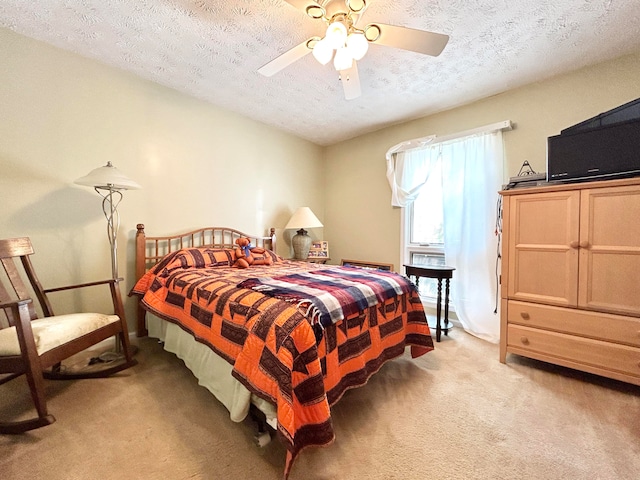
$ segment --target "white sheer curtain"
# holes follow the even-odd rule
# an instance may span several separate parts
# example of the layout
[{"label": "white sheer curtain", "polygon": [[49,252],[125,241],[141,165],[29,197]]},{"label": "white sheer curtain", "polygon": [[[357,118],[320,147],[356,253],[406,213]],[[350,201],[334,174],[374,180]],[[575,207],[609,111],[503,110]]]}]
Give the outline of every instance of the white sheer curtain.
[{"label": "white sheer curtain", "polygon": [[501,131],[497,130],[412,150],[399,157],[401,152],[395,153],[395,162],[390,162],[390,155],[387,156],[387,176],[392,189],[392,205],[406,207],[413,202],[427,178],[434,161],[442,161],[442,172],[445,260],[447,264],[456,268],[452,281],[452,289],[455,293],[452,301],[457,316],[466,331],[491,342],[498,342],[500,326],[499,315],[494,313],[497,288],[495,266],[498,244],[498,239],[495,233],[497,192],[501,189],[503,179],[504,157]]},{"label": "white sheer curtain", "polygon": [[394,154],[387,152],[387,176],[392,192],[392,206],[406,207],[411,204],[417,197],[422,187],[427,181],[432,168],[438,157],[438,151],[432,148],[426,149],[424,147],[401,151]]},{"label": "white sheer curtain", "polygon": [[497,283],[495,270],[498,240],[495,230],[497,193],[502,185],[504,159],[502,137],[502,132],[498,131],[452,142],[442,146],[443,204],[445,256],[446,263],[456,268],[452,281],[455,297],[453,301],[456,315],[465,329],[474,335],[494,343],[499,341],[500,335],[499,315],[494,313]]}]

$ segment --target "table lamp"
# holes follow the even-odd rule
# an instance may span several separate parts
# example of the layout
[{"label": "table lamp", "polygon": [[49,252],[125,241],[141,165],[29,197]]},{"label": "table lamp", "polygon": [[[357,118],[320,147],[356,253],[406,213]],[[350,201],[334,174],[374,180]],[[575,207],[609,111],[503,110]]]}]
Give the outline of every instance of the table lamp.
[{"label": "table lamp", "polygon": [[306,260],[308,256],[311,243],[311,238],[305,229],[311,228],[322,227],[324,226],[314,214],[309,207],[299,207],[294,213],[285,227],[285,229],[298,229],[297,233],[292,238],[292,244],[294,251],[294,258],[300,260]]}]

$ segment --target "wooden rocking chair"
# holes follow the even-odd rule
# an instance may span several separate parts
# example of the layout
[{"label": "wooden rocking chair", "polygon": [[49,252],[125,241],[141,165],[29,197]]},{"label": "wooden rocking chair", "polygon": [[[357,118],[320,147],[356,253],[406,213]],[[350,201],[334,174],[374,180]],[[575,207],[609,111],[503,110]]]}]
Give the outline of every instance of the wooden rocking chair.
[{"label": "wooden rocking chair", "polygon": [[[18,434],[53,423],[56,419],[47,412],[43,378],[58,379],[68,379],[105,377],[137,364],[132,356],[118,279],[107,280],[51,289],[43,289],[35,274],[29,256],[34,253],[30,238],[0,239],[0,260],[6,273],[0,280],[0,385],[25,374],[29,385],[32,398],[38,416],[27,420],[0,423],[0,434]],[[114,315],[83,313],[55,316],[46,295],[53,292],[97,285],[109,285],[114,307]],[[125,360],[98,371],[65,373],[61,367],[63,360],[117,334]],[[29,284],[39,303],[45,318],[38,318],[27,284]],[[15,259],[19,258],[23,268],[19,268]]]}]

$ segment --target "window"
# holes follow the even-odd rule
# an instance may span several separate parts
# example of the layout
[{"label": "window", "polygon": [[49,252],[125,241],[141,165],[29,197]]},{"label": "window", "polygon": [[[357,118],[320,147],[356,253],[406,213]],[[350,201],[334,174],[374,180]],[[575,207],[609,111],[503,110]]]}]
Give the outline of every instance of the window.
[{"label": "window", "polygon": [[[411,205],[404,209],[405,239],[406,239],[404,257],[406,263],[422,265],[445,265],[444,248],[443,207],[442,177],[441,172],[442,168],[440,160],[434,164],[427,181],[421,189],[419,194]],[[421,297],[428,302],[435,302],[437,298],[437,279],[420,278],[419,289]]]},{"label": "window", "polygon": [[441,247],[444,245],[443,224],[442,193],[441,176],[441,165],[439,161],[433,168],[429,178],[416,199],[409,208],[410,228],[410,243],[415,245]]}]

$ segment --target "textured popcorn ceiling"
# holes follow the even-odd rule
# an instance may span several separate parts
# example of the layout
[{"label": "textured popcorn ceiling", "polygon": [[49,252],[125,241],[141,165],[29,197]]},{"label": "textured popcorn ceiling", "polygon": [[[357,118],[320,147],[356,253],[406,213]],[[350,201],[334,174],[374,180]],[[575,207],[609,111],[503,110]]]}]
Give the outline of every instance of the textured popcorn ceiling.
[{"label": "textured popcorn ceiling", "polygon": [[310,54],[268,79],[256,72],[262,65],[313,35],[323,36],[323,25],[281,0],[0,0],[0,26],[108,64],[323,145],[327,145],[406,120],[454,107],[544,78],[640,50],[640,0],[370,0],[362,23],[379,22],[448,34],[451,40],[441,55],[436,58],[374,44],[358,65],[363,94],[355,100],[345,101],[338,76],[331,65],[320,66]]}]

